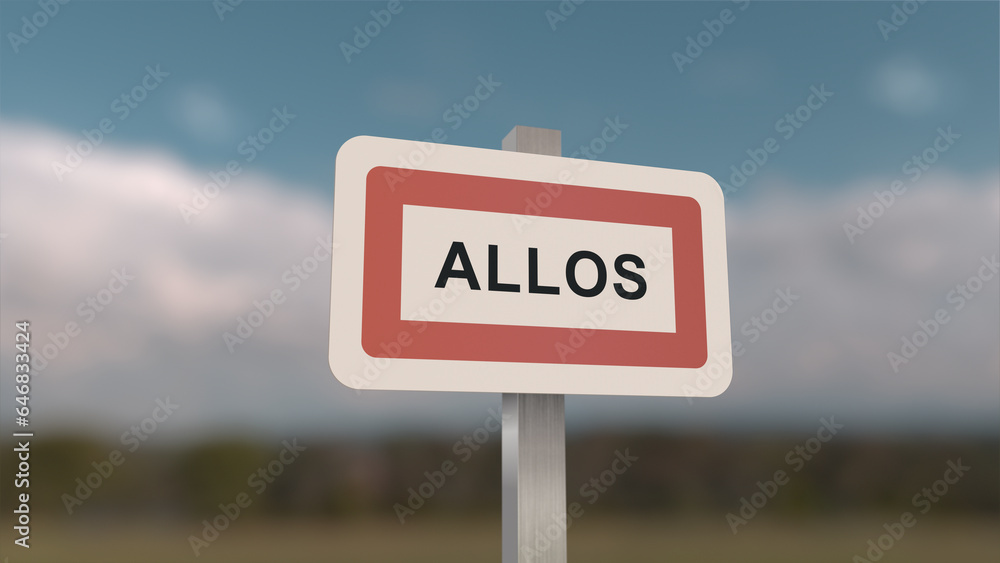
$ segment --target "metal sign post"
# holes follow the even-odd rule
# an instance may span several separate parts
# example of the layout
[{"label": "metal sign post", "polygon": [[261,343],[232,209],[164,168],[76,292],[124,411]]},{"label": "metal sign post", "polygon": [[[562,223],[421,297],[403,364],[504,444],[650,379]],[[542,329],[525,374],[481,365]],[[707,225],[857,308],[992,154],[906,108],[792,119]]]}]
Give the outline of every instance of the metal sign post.
[{"label": "metal sign post", "polygon": [[[504,393],[502,399],[502,563],[567,563],[566,522],[565,418],[564,395]],[[502,150],[561,156],[561,131],[517,125],[502,141]]]}]

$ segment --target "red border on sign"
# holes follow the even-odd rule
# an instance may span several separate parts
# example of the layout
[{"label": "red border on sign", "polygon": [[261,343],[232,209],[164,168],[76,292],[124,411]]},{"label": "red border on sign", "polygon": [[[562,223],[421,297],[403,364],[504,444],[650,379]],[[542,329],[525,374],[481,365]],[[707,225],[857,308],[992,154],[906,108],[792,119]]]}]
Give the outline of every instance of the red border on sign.
[{"label": "red border on sign", "polygon": [[[418,171],[388,167],[374,167],[366,177],[365,238],[362,307],[362,347],[369,356],[421,359],[692,368],[700,368],[708,361],[701,214],[700,204],[690,197],[428,171]],[[403,205],[410,205],[527,215],[528,204],[543,193],[547,195],[539,200],[552,202],[536,214],[551,217],[673,228],[676,333],[627,331],[600,329],[584,331],[566,328],[401,320],[402,238]]]}]

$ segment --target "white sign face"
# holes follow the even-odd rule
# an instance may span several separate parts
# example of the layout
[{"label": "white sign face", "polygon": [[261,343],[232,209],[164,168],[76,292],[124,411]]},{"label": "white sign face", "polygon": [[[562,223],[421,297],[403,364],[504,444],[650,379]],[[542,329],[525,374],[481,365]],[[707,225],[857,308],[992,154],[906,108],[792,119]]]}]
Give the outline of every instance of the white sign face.
[{"label": "white sign face", "polygon": [[700,173],[501,151],[359,136],[346,142],[337,155],[331,305],[330,366],[338,380],[355,389],[372,389],[673,396],[715,396],[729,386],[732,374],[723,195],[717,182]]},{"label": "white sign face", "polygon": [[[473,271],[489,274],[489,245],[497,246],[498,268],[505,276],[500,282],[512,282],[519,286],[519,291],[469,291],[434,319],[439,322],[577,328],[580,324],[579,312],[593,306],[594,298],[578,295],[566,287],[565,266],[569,257],[582,248],[603,256],[620,256],[637,247],[671,248],[671,228],[593,222],[562,218],[538,217],[530,228],[519,234],[511,227],[510,216],[500,213],[404,205],[403,213],[403,247],[401,319],[436,299],[440,290],[435,285],[443,264],[443,260],[427,260],[427,256],[441,255],[455,240],[462,241],[469,255]],[[608,320],[603,329],[663,332],[675,332],[675,323],[672,260],[667,256],[654,273],[650,264],[645,265],[646,295],[636,300],[620,300],[618,312]],[[528,248],[536,248],[538,285],[557,287],[560,293],[531,293],[525,281],[529,279]],[[576,269],[577,282],[583,287],[594,287],[598,280],[598,269],[594,261],[581,260]],[[469,288],[468,282],[453,280],[456,292]],[[614,288],[605,283],[603,294],[614,296]],[[633,290],[639,286],[630,280],[624,285]]]}]

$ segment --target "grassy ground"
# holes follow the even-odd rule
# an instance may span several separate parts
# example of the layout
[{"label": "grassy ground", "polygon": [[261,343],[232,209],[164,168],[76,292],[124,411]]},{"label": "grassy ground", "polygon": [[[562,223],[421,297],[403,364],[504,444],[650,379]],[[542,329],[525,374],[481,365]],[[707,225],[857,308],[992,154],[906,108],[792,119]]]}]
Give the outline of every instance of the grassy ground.
[{"label": "grassy ground", "polygon": [[[187,539],[197,528],[99,521],[60,523],[40,519],[32,524],[31,549],[12,548],[10,528],[6,525],[1,552],[12,563],[171,563],[189,561],[228,563],[410,562],[415,563],[487,562],[500,560],[500,520],[446,520],[416,519],[402,526],[394,522],[236,522],[196,558]],[[868,516],[860,518],[781,520],[753,520],[734,537],[724,521],[717,519],[615,518],[596,516],[576,522],[569,531],[569,560],[573,563],[619,562],[636,563],[851,563],[854,555],[864,555],[867,541],[883,532],[882,525],[893,517]],[[881,558],[880,563],[995,563],[1000,560],[1000,518],[948,518],[931,515],[922,518]]]}]

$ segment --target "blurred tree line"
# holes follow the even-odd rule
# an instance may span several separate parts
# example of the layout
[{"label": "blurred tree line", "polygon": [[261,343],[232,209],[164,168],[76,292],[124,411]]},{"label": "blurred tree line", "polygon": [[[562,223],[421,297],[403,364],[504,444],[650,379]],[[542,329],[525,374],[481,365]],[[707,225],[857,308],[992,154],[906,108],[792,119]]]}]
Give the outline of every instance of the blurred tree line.
[{"label": "blurred tree line", "polygon": [[[500,511],[500,433],[493,433],[477,450],[459,442],[415,436],[374,442],[345,442],[298,438],[298,444],[307,448],[290,463],[280,463],[281,444],[228,440],[168,447],[147,443],[132,453],[122,446],[76,437],[36,439],[31,444],[30,494],[33,513],[79,515],[94,517],[210,518],[219,512],[219,503],[232,503],[239,492],[249,493],[253,506],[244,511],[247,518],[274,516],[395,518],[394,505],[422,504],[412,518],[430,514]],[[748,498],[781,469],[790,476],[765,509],[773,516],[818,512],[893,511],[912,510],[911,497],[943,476],[948,460],[959,460],[970,469],[933,508],[943,512],[996,512],[1000,506],[1000,441],[995,437],[967,438],[860,439],[836,436],[802,464],[789,464],[789,453],[804,442],[802,437],[678,436],[655,433],[570,435],[567,444],[567,500],[598,512],[736,512],[742,496]],[[10,514],[15,498],[14,480],[17,464],[12,441],[4,445],[0,491],[4,513]],[[618,451],[638,459],[620,475],[609,473]],[[449,459],[457,469],[441,483],[440,469]],[[108,462],[110,452],[121,450],[124,461],[116,467]],[[417,498],[421,491],[434,493],[421,504]],[[582,493],[587,483],[601,494]],[[67,495],[81,501],[67,503]],[[262,479],[261,469],[272,478]]]}]

